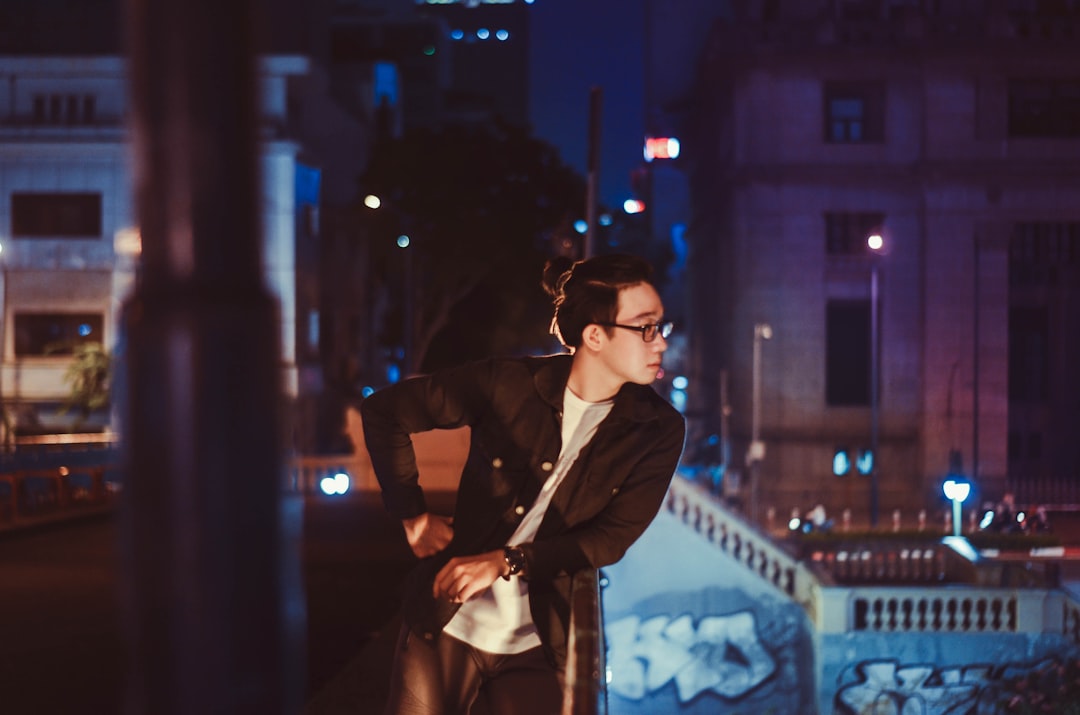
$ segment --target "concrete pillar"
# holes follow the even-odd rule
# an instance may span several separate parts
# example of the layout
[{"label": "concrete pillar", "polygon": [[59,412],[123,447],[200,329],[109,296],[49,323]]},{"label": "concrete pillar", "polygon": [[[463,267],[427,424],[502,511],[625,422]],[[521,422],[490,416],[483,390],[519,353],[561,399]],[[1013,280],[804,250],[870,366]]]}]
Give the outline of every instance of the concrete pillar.
[{"label": "concrete pillar", "polygon": [[295,558],[282,556],[295,546],[284,541],[280,505],[282,477],[279,414],[279,326],[275,304],[264,285],[261,271],[252,0],[127,0],[127,23],[131,81],[136,210],[142,241],[142,264],[133,296],[124,307],[122,424],[125,477],[124,531],[126,612],[129,640],[127,713],[222,713],[259,715],[299,712],[304,679],[299,645],[284,613],[303,614]]}]

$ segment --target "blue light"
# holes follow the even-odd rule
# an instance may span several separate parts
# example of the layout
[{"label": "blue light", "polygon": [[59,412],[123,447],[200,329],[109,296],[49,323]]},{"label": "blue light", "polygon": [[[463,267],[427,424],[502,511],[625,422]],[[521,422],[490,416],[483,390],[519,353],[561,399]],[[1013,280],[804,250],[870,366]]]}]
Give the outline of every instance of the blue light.
[{"label": "blue light", "polygon": [[850,471],[851,465],[850,455],[846,449],[840,448],[835,452],[833,460],[833,471],[835,476],[841,476],[845,475]]},{"label": "blue light", "polygon": [[688,378],[680,375],[673,378],[672,382],[672,386],[677,389],[681,390],[685,390],[688,386]]},{"label": "blue light", "polygon": [[372,386],[364,386],[361,390],[361,395],[366,398],[374,394],[375,390]]},{"label": "blue light", "polygon": [[864,449],[859,452],[856,461],[856,467],[860,475],[868,475],[872,473],[874,466],[874,455],[872,450]]},{"label": "blue light", "polygon": [[574,222],[574,229],[580,234],[586,233],[588,226],[587,221],[580,219]]},{"label": "blue light", "polygon": [[401,372],[400,367],[396,364],[391,364],[386,368],[387,381],[391,384],[397,383],[401,378]]},{"label": "blue light", "polygon": [[406,248],[410,245],[411,241],[409,236],[404,234],[399,236],[396,240],[396,245],[400,248]]},{"label": "blue light", "polygon": [[78,327],[78,334],[82,337],[86,337],[90,335],[92,331],[92,329],[90,325],[86,323],[81,323]]},{"label": "blue light", "polygon": [[481,28],[476,31],[476,35],[478,39],[484,40],[488,39],[490,35],[490,31],[486,28]]},{"label": "blue light", "polygon": [[504,29],[499,29],[496,33],[496,38],[500,41],[504,41],[508,40],[509,36],[509,32]]},{"label": "blue light", "polygon": [[687,401],[687,395],[683,390],[675,389],[670,392],[670,402],[680,413],[685,412]]},{"label": "blue light", "polygon": [[456,40],[462,40],[464,37],[464,32],[460,29],[453,29],[450,34],[451,39]]},{"label": "blue light", "polygon": [[613,221],[612,215],[608,213],[600,214],[598,221],[600,225],[604,226],[608,226],[612,225]]}]

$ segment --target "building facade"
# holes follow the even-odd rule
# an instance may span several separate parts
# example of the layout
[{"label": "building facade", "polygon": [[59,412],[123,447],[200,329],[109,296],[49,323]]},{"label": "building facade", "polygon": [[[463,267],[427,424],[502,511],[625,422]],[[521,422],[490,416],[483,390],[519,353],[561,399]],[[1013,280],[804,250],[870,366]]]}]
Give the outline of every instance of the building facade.
[{"label": "building facade", "polygon": [[[0,263],[3,283],[0,328],[0,400],[17,432],[70,432],[73,416],[58,408],[72,390],[65,378],[75,344],[94,342],[113,352],[121,341],[120,309],[138,277],[139,229],[133,206],[133,184],[127,129],[128,91],[125,60],[115,56],[11,56],[0,58],[0,73],[7,91],[0,98]],[[261,60],[261,155],[264,281],[280,303],[283,393],[298,396],[296,353],[298,321],[310,314],[297,308],[296,272],[298,144],[288,135],[288,79],[308,72],[308,60],[294,56],[272,56]],[[84,429],[109,426],[107,413],[79,426]]]},{"label": "building facade", "polygon": [[[849,2],[745,2],[716,22],[703,57],[690,167],[695,215],[690,228],[693,381],[703,387],[690,397],[699,413],[717,412],[721,370],[730,376],[731,438],[735,466],[750,464],[751,491],[764,513],[824,505],[835,515],[849,508],[857,518],[889,518],[897,508],[910,526],[918,510],[944,508],[940,485],[948,473],[960,473],[974,480],[976,500],[992,499],[1043,479],[1069,483],[1080,478],[1080,454],[1070,436],[1080,424],[1078,379],[1067,366],[1078,358],[1080,223],[1080,59],[1072,48],[1080,27],[1077,3]],[[755,431],[765,451],[747,454]],[[872,234],[883,241],[878,252],[866,247]]]}]

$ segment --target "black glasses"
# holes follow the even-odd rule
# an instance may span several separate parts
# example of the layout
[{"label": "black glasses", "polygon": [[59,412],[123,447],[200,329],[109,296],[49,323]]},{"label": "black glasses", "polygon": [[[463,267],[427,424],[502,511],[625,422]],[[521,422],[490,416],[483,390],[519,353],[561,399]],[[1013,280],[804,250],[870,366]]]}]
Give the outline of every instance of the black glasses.
[{"label": "black glasses", "polygon": [[674,323],[670,321],[663,321],[661,322],[653,323],[640,326],[636,326],[606,322],[599,322],[598,325],[609,327],[621,328],[640,332],[644,342],[652,342],[656,338],[658,334],[665,339],[669,338],[674,328]]}]

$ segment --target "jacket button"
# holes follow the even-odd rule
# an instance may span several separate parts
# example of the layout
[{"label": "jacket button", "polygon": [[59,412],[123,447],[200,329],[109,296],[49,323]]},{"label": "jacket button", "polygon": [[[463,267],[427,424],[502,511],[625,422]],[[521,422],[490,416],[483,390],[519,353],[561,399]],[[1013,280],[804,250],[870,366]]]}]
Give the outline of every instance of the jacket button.
[{"label": "jacket button", "polygon": [[611,491],[612,496],[618,495],[619,489],[618,487],[614,487]]},{"label": "jacket button", "polygon": [[551,471],[553,468],[553,463],[549,461],[544,461],[540,466],[543,471]]},{"label": "jacket button", "polygon": [[424,639],[430,641],[434,640],[434,634],[431,632],[425,632],[423,635]]},{"label": "jacket button", "polygon": [[522,505],[517,505],[514,510],[517,515],[523,515],[525,512],[525,507]]},{"label": "jacket button", "polygon": [[497,457],[492,460],[492,466],[497,469],[501,467],[503,464],[503,460]]}]

